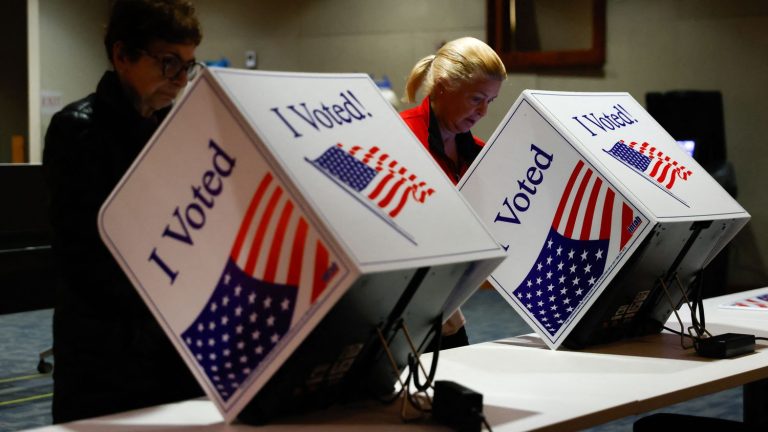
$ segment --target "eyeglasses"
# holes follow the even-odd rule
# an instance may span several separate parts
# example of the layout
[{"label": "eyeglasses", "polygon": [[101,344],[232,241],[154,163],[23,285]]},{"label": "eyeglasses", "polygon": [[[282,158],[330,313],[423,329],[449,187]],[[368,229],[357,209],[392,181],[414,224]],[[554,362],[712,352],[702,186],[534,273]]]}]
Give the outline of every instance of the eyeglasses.
[{"label": "eyeglasses", "polygon": [[192,80],[200,71],[204,65],[202,63],[195,60],[191,60],[185,63],[177,55],[170,53],[160,54],[154,53],[144,50],[138,50],[161,63],[163,76],[168,79],[176,79],[182,71],[185,71],[189,80]]}]

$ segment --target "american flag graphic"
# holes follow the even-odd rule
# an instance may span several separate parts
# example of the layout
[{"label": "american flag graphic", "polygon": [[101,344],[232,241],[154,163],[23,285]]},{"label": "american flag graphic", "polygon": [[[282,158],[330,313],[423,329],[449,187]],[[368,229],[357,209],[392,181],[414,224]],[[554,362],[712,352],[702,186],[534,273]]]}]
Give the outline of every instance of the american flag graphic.
[{"label": "american flag graphic", "polygon": [[197,318],[182,334],[182,338],[224,402],[229,400],[289,331],[294,316],[300,317],[320,296],[338,274],[338,267],[326,247],[310,227],[302,214],[270,172],[259,183],[244,216],[230,253],[214,292]]},{"label": "american flag graphic", "polygon": [[321,171],[327,175],[396,230],[415,243],[412,236],[396,225],[393,221],[402,211],[409,200],[421,204],[436,191],[419,179],[378,147],[374,146],[367,149],[355,145],[348,150],[340,143],[329,148],[315,160],[306,159]]},{"label": "american flag graphic", "polygon": [[762,294],[735,302],[730,305],[731,307],[761,310],[768,310],[768,294]]},{"label": "american flag graphic", "polygon": [[526,309],[542,330],[553,336],[557,334],[586,298],[590,298],[609,263],[615,259],[643,222],[633,209],[594,171],[580,160],[573,170],[561,198],[546,240],[533,266],[523,281],[513,292],[518,302]]},{"label": "american flag graphic", "polygon": [[419,181],[416,175],[411,173],[388,155],[375,146],[365,151],[361,146],[352,146],[348,152],[344,150],[343,145],[339,143],[334,147],[329,148],[319,157],[313,161],[315,165],[323,169],[334,177],[354,190],[361,193],[373,202],[389,216],[393,218],[398,216],[409,199],[419,203],[424,203],[427,197],[431,196],[435,191],[427,186],[424,181]]},{"label": "american flag graphic", "polygon": [[618,140],[610,150],[605,150],[608,154],[629,167],[644,177],[651,180],[653,184],[657,186],[677,199],[688,205],[670,192],[678,178],[684,181],[693,174],[691,170],[682,165],[656,148],[646,142],[640,143],[632,142],[628,145],[622,140]]}]

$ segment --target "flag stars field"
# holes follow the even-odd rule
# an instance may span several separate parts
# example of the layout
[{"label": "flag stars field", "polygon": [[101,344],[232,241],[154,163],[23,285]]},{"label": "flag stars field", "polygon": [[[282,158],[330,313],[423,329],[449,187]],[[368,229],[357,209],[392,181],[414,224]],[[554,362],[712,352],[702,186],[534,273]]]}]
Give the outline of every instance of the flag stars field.
[{"label": "flag stars field", "polygon": [[[232,396],[252,371],[256,368],[289,328],[295,296],[295,289],[274,284],[261,286],[255,286],[260,282],[250,279],[235,267],[221,278],[220,284],[194,324],[190,326],[196,337],[184,334],[184,340],[208,375],[217,383],[220,396],[226,399]],[[259,345],[259,338],[268,327],[270,337],[267,345]],[[220,372],[224,370],[231,372],[223,376]]]},{"label": "flag stars field", "polygon": [[[260,371],[264,358],[274,352],[281,356],[279,342],[288,337],[295,314],[305,314],[331,283],[336,283],[339,276],[331,276],[327,280],[311,275],[323,275],[331,268],[337,265],[329,251],[273,175],[267,171],[255,189],[247,212],[244,216],[219,279],[206,302],[199,308],[199,314],[181,335],[182,341],[208,378],[222,402],[227,403],[237,392],[251,375]],[[274,218],[282,218],[285,229],[273,238],[259,235],[260,226],[272,226]],[[284,211],[266,211],[271,205]],[[297,310],[297,302],[304,308]],[[305,266],[308,261],[313,265]]]},{"label": "flag stars field", "polygon": [[[605,241],[578,241],[567,238],[551,229],[548,239],[523,283],[515,291],[515,296],[520,299],[531,299],[535,297],[543,300],[532,302],[526,302],[524,306],[550,335],[557,333],[583,299],[586,291],[593,286],[602,274],[605,262],[604,258]],[[555,256],[567,255],[567,258],[555,259],[548,250],[555,250]],[[554,282],[546,285],[546,291],[539,288],[546,279]],[[544,292],[548,292],[544,298]]]}]

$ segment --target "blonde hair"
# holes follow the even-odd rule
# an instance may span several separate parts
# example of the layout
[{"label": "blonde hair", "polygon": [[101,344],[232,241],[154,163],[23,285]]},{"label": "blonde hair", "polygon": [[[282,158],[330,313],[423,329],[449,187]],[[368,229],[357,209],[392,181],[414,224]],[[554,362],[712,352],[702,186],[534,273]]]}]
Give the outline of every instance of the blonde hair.
[{"label": "blonde hair", "polygon": [[414,102],[416,94],[421,87],[426,94],[430,94],[434,85],[440,81],[445,85],[452,88],[460,82],[469,82],[479,77],[503,81],[506,77],[506,71],[503,63],[493,49],[483,42],[475,38],[469,37],[463,37],[444,44],[435,54],[427,56],[418,61],[412,70],[406,82],[406,95],[404,99],[408,102]]}]

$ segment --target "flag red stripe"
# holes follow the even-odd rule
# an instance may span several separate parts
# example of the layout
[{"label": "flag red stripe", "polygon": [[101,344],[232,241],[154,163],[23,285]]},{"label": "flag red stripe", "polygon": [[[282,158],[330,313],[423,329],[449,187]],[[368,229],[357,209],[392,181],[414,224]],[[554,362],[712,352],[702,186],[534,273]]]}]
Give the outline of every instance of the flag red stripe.
[{"label": "flag red stripe", "polygon": [[246,263],[243,270],[247,274],[252,275],[258,259],[263,241],[265,237],[266,231],[275,209],[278,201],[282,194],[282,188],[278,187],[273,191],[264,213],[261,218],[253,241],[250,249]]},{"label": "flag red stripe", "polygon": [[329,256],[328,252],[324,246],[320,241],[317,240],[315,254],[314,273],[311,299],[311,303],[314,303],[319,296],[327,288],[328,281],[323,278],[329,267]]},{"label": "flag red stripe", "polygon": [[663,162],[659,159],[658,158],[654,165],[652,171],[648,174],[653,178],[655,178],[657,176],[659,169],[661,166]]},{"label": "flag red stripe", "polygon": [[622,206],[621,233],[620,246],[619,250],[623,250],[624,247],[633,234],[629,232],[629,228],[633,221],[634,217],[633,211],[631,209],[625,202]]},{"label": "flag red stripe", "polygon": [[307,236],[308,226],[303,217],[298,219],[299,220],[293,242],[287,279],[287,285],[292,286],[298,286],[301,279],[301,272],[304,253],[304,248]]},{"label": "flag red stripe", "polygon": [[405,189],[401,195],[400,201],[396,207],[396,208],[390,211],[389,214],[392,218],[396,217],[405,205],[408,198],[411,194],[413,190],[412,186]]},{"label": "flag red stripe", "polygon": [[389,205],[395,196],[398,191],[405,181],[405,178],[400,178],[390,189],[386,196],[378,203],[379,207],[383,208]]},{"label": "flag red stripe", "polygon": [[386,174],[375,188],[368,196],[368,198],[372,200],[377,198],[377,197],[382,191],[385,187],[388,182],[393,178],[394,174],[392,172],[388,172],[390,173]]},{"label": "flag red stripe", "polygon": [[600,240],[606,240],[610,238],[613,213],[613,207],[615,194],[611,188],[607,188],[606,193],[605,200],[603,206],[602,216],[601,221]]},{"label": "flag red stripe", "polygon": [[418,202],[423,203],[424,203],[427,197],[432,195],[434,192],[434,190],[430,188],[431,189],[425,190],[427,191],[415,189],[413,192],[414,197]]},{"label": "flag red stripe", "polygon": [[269,255],[265,272],[264,280],[268,282],[274,283],[279,261],[281,251],[283,247],[283,243],[289,220],[293,211],[293,203],[289,200],[287,200],[284,205],[270,247]]},{"label": "flag red stripe", "polygon": [[666,186],[667,189],[671,189],[674,183],[675,179],[675,172],[673,168],[671,172],[670,170],[673,166],[669,164],[667,164],[662,174],[662,178],[659,180],[662,181],[666,175],[669,175],[669,180]]},{"label": "flag red stripe", "polygon": [[596,176],[595,182],[594,184],[589,198],[581,234],[581,240],[590,239],[590,234],[592,227],[592,222],[594,217],[594,213],[598,197],[602,184],[602,179]]},{"label": "flag red stripe", "polygon": [[592,170],[588,169],[578,188],[577,193],[573,202],[564,234],[565,237],[572,238],[572,235],[584,194],[592,175]]},{"label": "flag red stripe", "polygon": [[664,182],[670,166],[666,161],[660,173],[658,173],[658,177],[657,181],[660,183]]},{"label": "flag red stripe", "polygon": [[752,299],[748,299],[745,301],[747,301],[758,307],[764,308],[768,307],[765,303],[759,300]]},{"label": "flag red stripe", "polygon": [[379,150],[379,148],[375,146],[370,148],[363,158],[362,161],[364,164],[369,165],[370,160],[372,159]]},{"label": "flag red stripe", "polygon": [[568,197],[569,197],[574,184],[581,170],[584,165],[584,162],[580,160],[577,164],[573,171],[567,184],[563,194],[553,221],[553,227],[558,228],[567,203]]},{"label": "flag red stripe", "polygon": [[267,173],[261,181],[250,203],[240,227],[230,254],[233,261],[237,262],[240,253],[249,228],[256,211],[256,210],[273,178],[271,173]]}]

